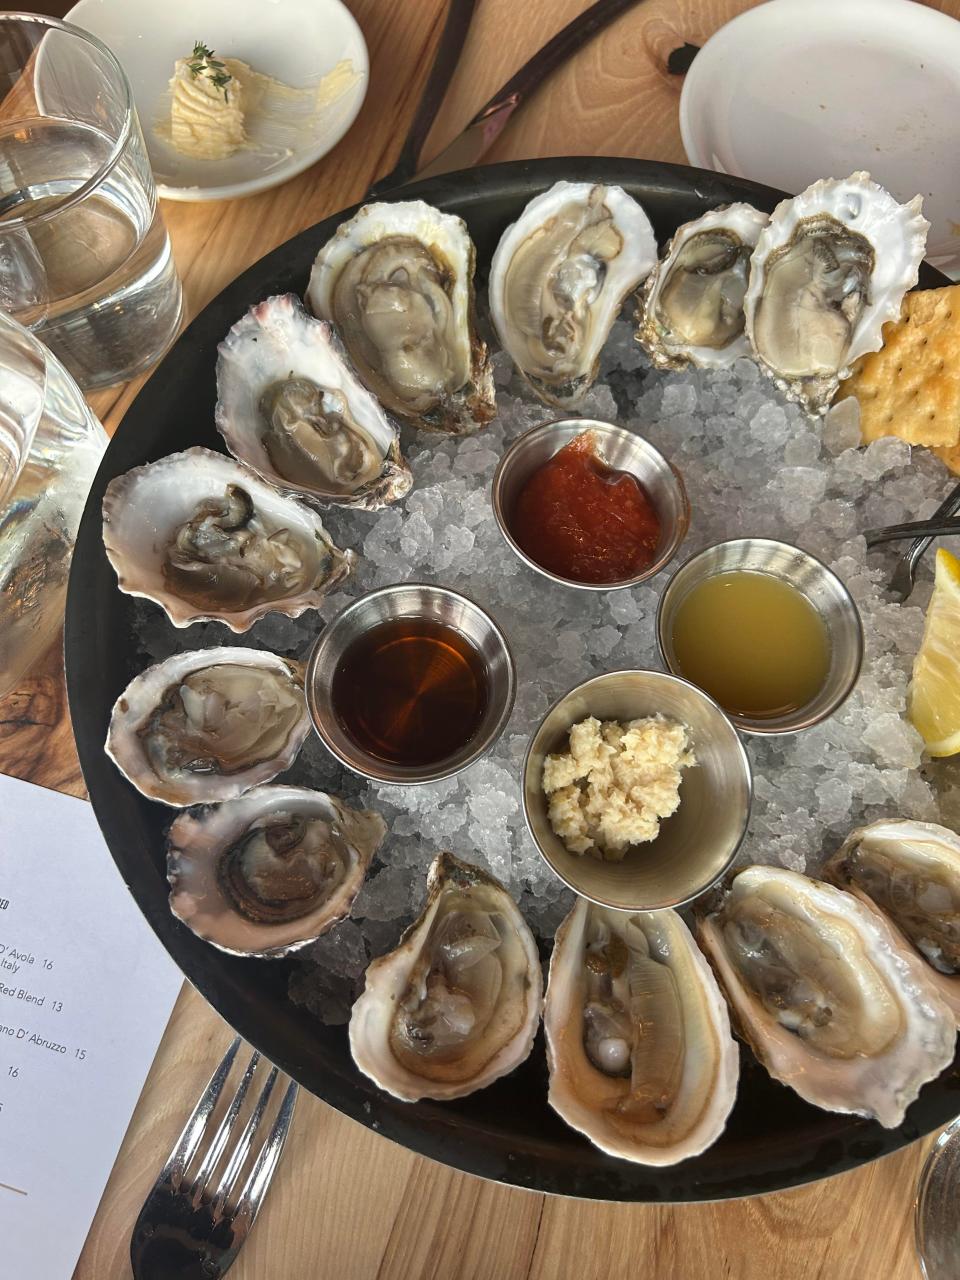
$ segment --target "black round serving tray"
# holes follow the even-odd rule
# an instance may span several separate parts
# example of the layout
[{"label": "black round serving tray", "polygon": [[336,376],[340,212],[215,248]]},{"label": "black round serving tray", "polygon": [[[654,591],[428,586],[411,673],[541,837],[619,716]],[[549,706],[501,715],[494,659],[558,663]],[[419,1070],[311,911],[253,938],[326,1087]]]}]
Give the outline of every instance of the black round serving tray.
[{"label": "black round serving tray", "polygon": [[[186,330],[128,411],[104,458],[87,503],[75,551],[67,605],[65,645],[69,700],[80,760],[94,809],[117,866],[148,921],[186,976],[237,1031],[312,1092],[351,1117],[413,1150],[464,1170],[514,1185],[572,1196],[625,1201],[704,1200],[766,1192],[834,1174],[895,1150],[945,1122],[960,1110],[959,1062],[925,1087],[898,1130],[886,1130],[874,1122],[813,1109],[769,1077],[744,1048],[738,1098],[724,1135],[704,1154],[667,1169],[648,1168],[608,1157],[566,1126],[546,1104],[547,1074],[541,1033],[529,1061],[509,1076],[471,1096],[454,1102],[405,1104],[381,1092],[352,1065],[345,1027],[328,1027],[286,996],[290,962],[245,960],[220,953],[194,936],[168,910],[163,850],[172,811],[137,794],[102,751],[111,707],[140,666],[132,636],[131,600],[119,591],[101,542],[101,500],[108,480],[135,466],[196,444],[223,450],[214,423],[216,345],[250,305],[274,293],[304,292],[315,252],[354,210],[347,210],[302,233],[263,258],[225,289]],[[678,225],[718,205],[744,199],[769,212],[783,196],[772,189],[710,172],[648,161],[594,158],[565,158],[507,164],[457,173],[406,188],[398,198],[420,198],[465,218],[476,245],[481,285],[498,238],[528,200],[560,179],[618,183],[643,203],[662,246]],[[926,265],[920,279],[925,288],[950,283]]]}]

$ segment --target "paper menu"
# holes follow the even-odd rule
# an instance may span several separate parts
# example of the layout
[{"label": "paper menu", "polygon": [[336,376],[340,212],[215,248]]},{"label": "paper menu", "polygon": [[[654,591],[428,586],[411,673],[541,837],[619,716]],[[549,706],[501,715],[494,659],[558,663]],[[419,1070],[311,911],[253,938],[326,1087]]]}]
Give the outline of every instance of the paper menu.
[{"label": "paper menu", "polygon": [[0,775],[0,1277],[4,1280],[69,1280],[183,979],[144,920],[117,871],[88,803]]}]

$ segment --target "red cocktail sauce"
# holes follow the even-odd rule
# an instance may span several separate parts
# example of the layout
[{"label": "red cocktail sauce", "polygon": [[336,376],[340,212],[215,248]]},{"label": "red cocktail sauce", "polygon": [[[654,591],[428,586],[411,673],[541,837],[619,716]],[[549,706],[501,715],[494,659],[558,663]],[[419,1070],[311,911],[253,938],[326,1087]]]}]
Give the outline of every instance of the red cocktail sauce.
[{"label": "red cocktail sauce", "polygon": [[584,583],[610,583],[634,577],[654,560],[660,529],[660,518],[641,484],[631,474],[609,468],[598,457],[592,433],[584,432],[557,452],[527,480],[517,500],[508,526],[516,542],[535,563],[561,577]]}]

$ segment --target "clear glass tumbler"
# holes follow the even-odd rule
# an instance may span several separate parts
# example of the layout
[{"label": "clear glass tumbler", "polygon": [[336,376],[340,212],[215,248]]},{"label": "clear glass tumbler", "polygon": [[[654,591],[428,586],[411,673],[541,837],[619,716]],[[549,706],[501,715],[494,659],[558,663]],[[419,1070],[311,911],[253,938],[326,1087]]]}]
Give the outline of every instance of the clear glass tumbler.
[{"label": "clear glass tumbler", "polygon": [[87,495],[107,443],[105,432],[87,405],[76,384],[56,358],[28,331],[0,311],[0,697],[9,692],[54,639],[63,620],[67,582],[75,538]]},{"label": "clear glass tumbler", "polygon": [[116,58],[98,39],[75,27],[44,16],[0,13],[0,307],[41,338],[85,390],[111,385],[142,373],[160,357],[178,332],[182,307],[181,289],[128,81]]},{"label": "clear glass tumbler", "polygon": [[960,1118],[956,1118],[941,1134],[929,1154],[919,1179],[915,1209],[915,1237],[920,1266],[924,1280],[955,1280],[960,1274]]}]

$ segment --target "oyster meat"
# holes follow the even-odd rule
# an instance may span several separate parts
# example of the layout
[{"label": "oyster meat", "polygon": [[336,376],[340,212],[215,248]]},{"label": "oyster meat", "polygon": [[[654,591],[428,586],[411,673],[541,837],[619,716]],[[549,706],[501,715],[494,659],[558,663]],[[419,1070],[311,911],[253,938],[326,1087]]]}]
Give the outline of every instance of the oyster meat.
[{"label": "oyster meat", "polygon": [[348,575],[356,556],[333,545],[316,513],[302,503],[281,494],[240,463],[199,446],[132,470],[110,481],[103,500],[103,542],[122,591],[159,603],[176,627],[203,620],[219,620],[239,634],[272,609],[294,618],[319,605],[325,594]]},{"label": "oyster meat", "polygon": [[727,1009],[713,974],[680,916],[671,909],[633,914],[602,908],[580,898],[558,932],[550,967],[544,1014],[550,1080],[548,1101],[564,1120],[609,1154],[647,1165],[670,1165],[704,1150],[720,1136],[736,1097],[740,1054],[731,1034]]},{"label": "oyster meat", "polygon": [[128,685],[113,707],[105,750],[128,779],[144,795],[175,807],[220,801],[238,796],[253,786],[266,782],[291,765],[311,726],[303,689],[303,665],[265,651],[234,646],[179,653],[141,673]]},{"label": "oyster meat", "polygon": [[385,822],[376,812],[351,810],[334,797],[304,788],[275,785],[258,787],[219,805],[181,813],[170,827],[166,851],[171,911],[198,936],[228,953],[269,958],[284,956],[314,940],[349,913],[373,855],[386,833]]},{"label": "oyster meat", "polygon": [[824,413],[855,359],[882,346],[882,324],[899,316],[903,295],[916,284],[929,226],[921,215],[921,196],[902,206],[863,171],[842,180],[819,180],[795,198],[780,202],[756,243],[744,305],[747,337],[761,367],[789,397],[813,412]]},{"label": "oyster meat", "polygon": [[309,502],[349,505],[365,509],[377,509],[407,494],[413,478],[400,453],[398,429],[352,372],[331,326],[310,316],[293,294],[268,298],[250,309],[233,327],[218,349],[216,423],[231,453],[281,490],[292,492]]},{"label": "oyster meat", "polygon": [[519,218],[504,231],[492,259],[488,287],[491,315],[501,344],[540,399],[563,408],[575,407],[596,377],[600,354],[626,296],[644,280],[656,263],[657,246],[651,225],[642,207],[619,187],[561,181],[528,203]]},{"label": "oyster meat", "polygon": [[444,852],[435,859],[428,874],[426,907],[392,952],[372,962],[367,971],[365,989],[353,1007],[349,1030],[351,1049],[357,1066],[384,1090],[404,1101],[456,1098],[471,1093],[511,1071],[529,1056],[540,1017],[542,977],[536,944],[513,899],[496,879]]},{"label": "oyster meat", "polygon": [[773,1077],[794,1089],[805,1100],[824,1109],[875,1118],[886,1127],[897,1127],[923,1084],[937,1076],[954,1058],[955,1019],[913,951],[880,915],[849,893],[784,869],[756,865],[738,873],[717,911],[700,922],[700,941],[716,971],[743,1034]]},{"label": "oyster meat", "polygon": [[751,257],[759,235],[769,220],[767,215],[742,202],[713,210],[677,229],[656,269],[648,276],[638,311],[637,339],[657,366],[678,369],[690,363],[702,367],[722,367],[751,352],[746,336],[743,303],[749,276]]},{"label": "oyster meat", "polygon": [[385,407],[418,427],[459,434],[489,421],[494,411],[493,377],[486,348],[476,333],[473,291],[475,251],[464,221],[419,201],[365,204],[319,251],[312,270],[306,299],[315,315],[335,326],[360,377]]},{"label": "oyster meat", "polygon": [[940,825],[905,820],[877,822],[853,832],[825,868],[824,877],[848,890],[868,905],[880,909],[930,967],[926,971],[960,1024],[960,835]]}]

